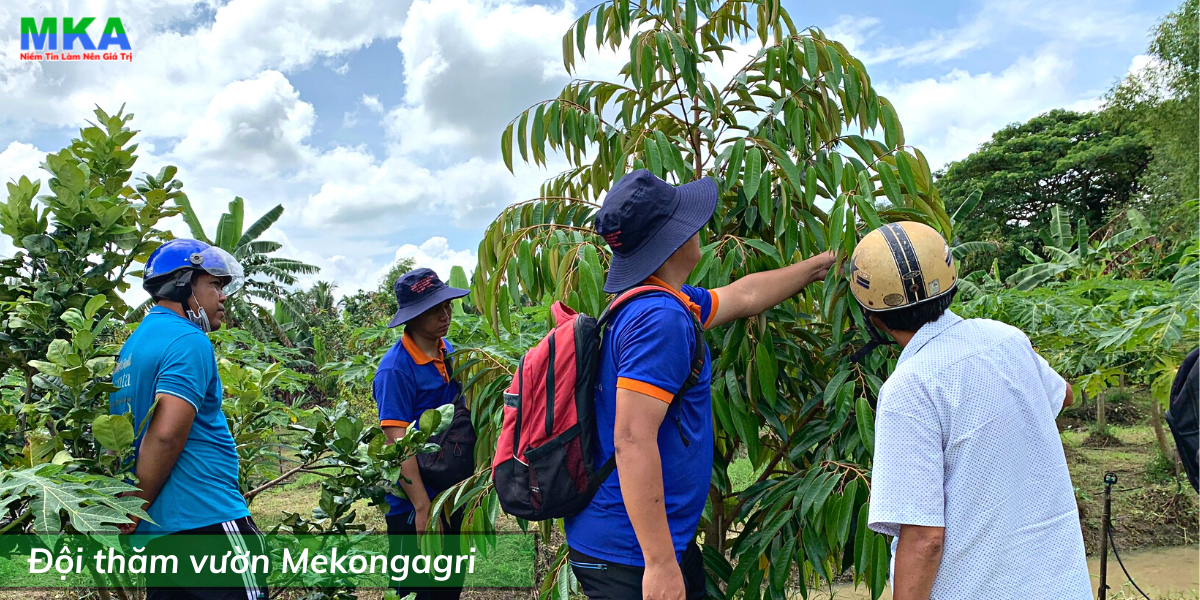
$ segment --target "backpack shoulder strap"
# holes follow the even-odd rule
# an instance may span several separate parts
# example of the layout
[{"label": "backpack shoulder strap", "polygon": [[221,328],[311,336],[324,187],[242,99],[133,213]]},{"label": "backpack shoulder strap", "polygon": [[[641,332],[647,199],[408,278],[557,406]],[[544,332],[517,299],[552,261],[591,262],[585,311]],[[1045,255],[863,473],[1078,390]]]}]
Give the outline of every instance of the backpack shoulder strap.
[{"label": "backpack shoulder strap", "polygon": [[704,329],[696,315],[671,291],[655,285],[642,285],[623,292],[603,311],[598,320],[601,330],[619,309],[633,299],[652,294],[666,294],[681,304],[691,319],[695,332],[695,342],[689,375],[673,399],[678,400],[684,393],[698,383],[704,364]]},{"label": "backpack shoulder strap", "polygon": [[598,318],[598,323],[601,328],[626,304],[630,301],[636,298],[652,294],[666,294],[671,295],[669,291],[661,287],[652,285],[642,285],[630,289],[618,295],[605,309]]}]

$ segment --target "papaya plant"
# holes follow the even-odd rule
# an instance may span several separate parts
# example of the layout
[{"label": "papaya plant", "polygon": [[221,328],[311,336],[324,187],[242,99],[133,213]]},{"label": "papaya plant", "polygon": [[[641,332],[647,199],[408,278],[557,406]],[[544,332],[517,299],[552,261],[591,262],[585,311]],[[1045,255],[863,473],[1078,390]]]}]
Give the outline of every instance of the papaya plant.
[{"label": "papaya plant", "polygon": [[[600,290],[609,255],[605,243],[591,229],[603,193],[624,174],[642,167],[675,184],[712,176],[722,193],[714,219],[701,232],[702,258],[689,283],[715,289],[751,272],[778,267],[829,249],[848,257],[861,235],[887,221],[918,219],[952,239],[953,224],[940,199],[924,154],[907,144],[893,104],[877,93],[862,62],[817,28],[800,30],[775,0],[651,0],[643,2],[605,1],[585,12],[563,36],[563,61],[568,73],[590,52],[605,48],[629,53],[617,81],[573,80],[555,98],[539,102],[516,117],[503,132],[500,149],[510,169],[516,156],[534,165],[548,165],[551,152],[566,160],[568,169],[544,182],[540,197],[508,207],[489,227],[479,248],[471,300],[496,331],[511,329],[514,308],[561,299],[575,309],[597,315],[608,300]],[[887,582],[888,541],[866,528],[874,401],[890,357],[883,351],[854,366],[848,357],[866,338],[861,314],[838,268],[825,279],[774,310],[707,333],[714,360],[713,407],[717,431],[710,501],[700,526],[712,596],[785,598],[796,588],[802,593],[849,570],[878,597]],[[572,578],[560,559],[543,586],[544,596],[564,597]],[[729,465],[745,457],[756,477],[744,490],[732,485]],[[729,61],[739,67],[728,81],[714,79],[712,72]],[[733,45],[750,41],[762,46],[747,60]]]},{"label": "papaya plant", "polygon": [[[0,482],[0,505],[6,509],[4,531],[116,533],[115,524],[126,522],[126,513],[142,515],[136,500],[112,497],[133,488],[111,477],[126,469],[121,455],[107,456],[106,450],[119,451],[131,441],[134,425],[126,419],[107,417],[107,393],[115,389],[109,381],[129,308],[118,293],[130,288],[126,277],[139,275],[138,267],[169,233],[155,229],[160,220],[179,212],[165,204],[183,193],[172,166],[131,183],[137,145],[129,142],[138,134],[127,125],[134,116],[121,110],[113,116],[97,107],[95,118],[65,149],[48,155],[41,167],[51,175],[44,185],[25,176],[7,184],[8,199],[0,205],[0,231],[12,238],[17,250],[13,257],[0,262],[5,281],[0,286],[0,369],[4,369],[5,414],[0,416],[7,437],[23,446],[20,455],[6,452]],[[59,490],[51,497],[41,492],[51,488]]]}]

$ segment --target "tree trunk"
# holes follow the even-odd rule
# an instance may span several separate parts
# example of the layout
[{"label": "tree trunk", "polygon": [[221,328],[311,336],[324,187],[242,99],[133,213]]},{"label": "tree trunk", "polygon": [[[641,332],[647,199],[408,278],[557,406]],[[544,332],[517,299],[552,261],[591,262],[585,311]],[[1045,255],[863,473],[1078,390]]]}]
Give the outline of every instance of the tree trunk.
[{"label": "tree trunk", "polygon": [[[1155,399],[1151,399],[1151,422],[1155,435],[1156,441],[1164,459],[1175,463],[1175,453],[1166,436],[1163,425],[1163,413],[1160,403]],[[1175,466],[1176,474],[1178,477],[1178,466]]]},{"label": "tree trunk", "polygon": [[[1107,427],[1105,411],[1104,393],[1099,393],[1096,399],[1096,420],[1095,424],[1097,431],[1104,432]],[[1086,406],[1088,398],[1087,391],[1082,389],[1082,398]]]}]

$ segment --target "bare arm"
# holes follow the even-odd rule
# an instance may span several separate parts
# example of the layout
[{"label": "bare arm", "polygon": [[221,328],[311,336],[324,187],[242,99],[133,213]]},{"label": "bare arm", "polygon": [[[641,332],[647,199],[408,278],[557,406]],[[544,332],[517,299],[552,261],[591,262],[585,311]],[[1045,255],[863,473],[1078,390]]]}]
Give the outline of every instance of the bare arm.
[{"label": "bare arm", "polygon": [[713,328],[737,319],[757,315],[795,295],[812,282],[823,279],[837,257],[833,252],[826,252],[786,267],[750,274],[714,291],[719,299],[716,313],[708,327]]},{"label": "bare arm", "polygon": [[1069,382],[1066,387],[1065,397],[1063,403],[1062,408],[1066,408],[1072,405],[1074,400],[1072,385]]},{"label": "bare arm", "polygon": [[[414,520],[418,531],[423,531],[428,521],[431,502],[422,480],[415,455],[404,461],[401,465],[401,472],[403,476],[399,484],[413,505],[416,512]],[[405,436],[408,427],[386,426],[383,429],[388,439],[390,445]]]},{"label": "bare arm", "polygon": [[616,461],[624,503],[643,554],[646,570],[643,581],[645,598],[683,598],[684,587],[665,510],[661,456],[658,448],[657,435],[669,405],[653,397],[629,390],[618,388],[616,396],[616,408],[614,438]]},{"label": "bare arm", "polygon": [[893,575],[893,600],[928,600],[942,559],[944,539],[944,528],[912,525],[901,525],[895,560],[895,571]]},{"label": "bare arm", "polygon": [[[143,510],[148,509],[155,501],[176,463],[186,443],[196,412],[193,406],[183,398],[159,392],[156,397],[156,406],[139,448],[135,473],[138,479],[139,490],[128,494],[143,499]],[[123,533],[132,533],[140,519],[132,518],[133,522],[120,527]]]}]

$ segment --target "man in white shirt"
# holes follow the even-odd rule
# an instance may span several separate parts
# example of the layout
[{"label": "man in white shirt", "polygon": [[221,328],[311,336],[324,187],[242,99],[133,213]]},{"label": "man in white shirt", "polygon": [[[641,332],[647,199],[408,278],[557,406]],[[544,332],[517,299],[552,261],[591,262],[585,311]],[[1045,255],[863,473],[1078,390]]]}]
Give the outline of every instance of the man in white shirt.
[{"label": "man in white shirt", "polygon": [[[942,600],[963,598],[1085,600],[1092,599],[1078,510],[1054,416],[1073,401],[1071,387],[1035,352],[1024,333],[1003,323],[979,319],[964,320],[948,310],[957,286],[951,251],[940,234],[925,225],[910,222],[889,224],[864,237],[851,259],[851,289],[873,325],[903,348],[895,370],[880,390],[876,418],[876,438],[869,523],[870,529],[893,537],[892,587],[894,600]],[[886,341],[874,331],[872,347]]]}]

